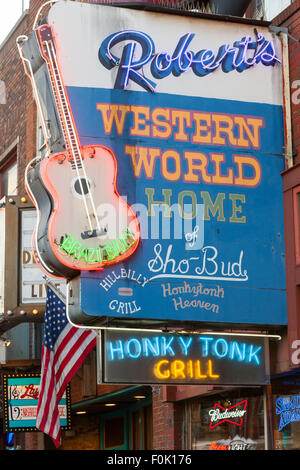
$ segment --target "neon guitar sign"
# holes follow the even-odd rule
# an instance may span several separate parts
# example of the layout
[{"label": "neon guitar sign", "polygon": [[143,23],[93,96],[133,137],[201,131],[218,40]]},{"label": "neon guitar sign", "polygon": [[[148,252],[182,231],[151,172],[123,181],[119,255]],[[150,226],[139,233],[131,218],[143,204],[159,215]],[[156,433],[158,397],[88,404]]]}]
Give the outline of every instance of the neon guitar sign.
[{"label": "neon guitar sign", "polygon": [[[109,148],[99,145],[81,146],[75,125],[70,105],[60,72],[57,56],[57,49],[52,28],[48,25],[42,25],[36,31],[36,35],[39,45],[41,54],[46,63],[57,110],[65,143],[66,151],[46,156],[39,164],[39,169],[41,180],[53,203],[53,208],[47,226],[47,235],[49,242],[49,247],[59,264],[73,270],[98,270],[108,265],[119,262],[131,256],[138,246],[140,235],[139,226],[136,216],[131,208],[124,199],[119,196],[116,187],[117,164],[115,156]],[[40,204],[36,200],[37,210]]]}]

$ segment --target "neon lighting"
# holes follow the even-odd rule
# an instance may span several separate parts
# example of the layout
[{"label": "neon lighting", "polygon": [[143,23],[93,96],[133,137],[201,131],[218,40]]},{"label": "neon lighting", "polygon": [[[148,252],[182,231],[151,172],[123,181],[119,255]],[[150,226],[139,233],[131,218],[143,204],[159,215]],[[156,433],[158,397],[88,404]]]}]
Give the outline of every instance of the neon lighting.
[{"label": "neon lighting", "polygon": [[158,337],[154,337],[151,342],[150,338],[142,338],[142,340],[144,352],[145,357],[149,357],[149,355],[153,354],[154,358],[155,357],[159,356],[160,352],[159,343],[159,339]]},{"label": "neon lighting", "polygon": [[169,363],[170,362],[166,360],[162,360],[155,364],[153,371],[155,376],[160,379],[168,379],[170,376],[170,371],[171,370],[167,369],[163,371],[161,369],[162,365],[168,365]]},{"label": "neon lighting", "polygon": [[[68,151],[64,153],[65,158],[62,162],[62,154],[55,154],[42,161],[40,169],[41,177],[46,188],[53,198],[54,206],[48,225],[48,235],[50,248],[57,259],[64,265],[74,269],[83,270],[93,270],[102,269],[103,265],[108,265],[119,262],[131,256],[136,249],[140,238],[139,225],[136,216],[128,204],[120,197],[116,188],[117,162],[113,152],[106,147],[98,145],[81,147],[70,104],[61,76],[60,68],[57,59],[57,47],[54,37],[53,29],[48,25],[42,25],[36,32],[42,56],[46,62],[64,136],[66,147]],[[61,173],[64,165],[58,166],[58,163],[69,163],[70,176],[75,169],[81,190],[82,201],[91,232],[102,233],[96,209],[96,202],[99,207],[99,201],[95,201],[91,190],[87,196],[83,190],[83,181],[89,181],[86,171],[86,167],[93,176],[96,172],[94,164],[99,165],[99,171],[107,170],[110,178],[112,191],[110,195],[117,212],[121,210],[128,219],[127,225],[131,224],[135,239],[129,243],[128,237],[123,234],[121,240],[114,240],[106,244],[104,248],[99,246],[99,237],[94,237],[89,240],[90,246],[85,246],[79,241],[82,231],[79,223],[74,222],[74,229],[78,231],[73,236],[71,227],[65,227],[63,233],[68,233],[70,238],[64,240],[60,247],[55,241],[60,239],[61,227],[61,219],[70,204],[74,204],[74,200],[67,197],[66,192],[56,186],[56,180],[53,176],[55,168],[57,174],[64,174],[68,178],[67,174]],[[96,196],[102,201],[101,188],[98,184]],[[103,168],[103,161],[106,162],[107,167]],[[96,227],[91,222],[95,219]],[[93,151],[93,159],[89,158]]]},{"label": "neon lighting", "polygon": [[[222,358],[226,356],[228,352],[228,343],[225,339],[221,338],[214,342],[214,353],[218,358]],[[219,346],[221,343],[222,347],[222,352],[220,352]]]},{"label": "neon lighting", "polygon": [[111,360],[114,360],[115,358],[115,353],[118,353],[118,358],[120,359],[124,359],[125,355],[124,356],[124,351],[123,342],[120,340],[117,341],[117,346],[114,346],[112,342],[109,342],[108,344],[109,352],[109,356]]},{"label": "neon lighting", "polygon": [[153,373],[156,378],[161,379],[197,379],[195,380],[202,379],[211,379],[215,380],[221,377],[217,374],[214,374],[213,369],[213,364],[211,360],[208,360],[204,366],[203,362],[200,360],[191,360],[185,361],[177,359],[171,361],[164,359],[154,364]]},{"label": "neon lighting", "polygon": [[215,339],[211,337],[199,337],[199,341],[204,343],[203,351],[202,353],[204,357],[207,357],[209,354],[209,341],[213,341]]},{"label": "neon lighting", "polygon": [[241,402],[228,408],[225,408],[220,405],[216,403],[213,409],[209,411],[209,415],[211,419],[210,430],[221,424],[225,422],[230,422],[228,423],[234,424],[238,426],[241,426],[243,422],[243,418],[246,413],[247,399]]},{"label": "neon lighting", "polygon": [[179,340],[181,348],[182,347],[184,355],[187,356],[188,354],[188,350],[191,345],[193,338],[191,337],[186,339],[185,337],[181,337],[180,335]]},{"label": "neon lighting", "polygon": [[280,416],[280,421],[278,430],[280,431],[287,425],[293,422],[300,421],[300,397],[298,394],[297,396],[279,397],[276,401],[276,414]]},{"label": "neon lighting", "polygon": [[61,249],[76,260],[83,260],[86,264],[99,263],[104,263],[116,259],[136,242],[134,236],[128,227],[126,231],[123,233],[119,240],[114,240],[104,245],[103,247],[91,248],[84,247],[82,243],[78,241],[71,235],[66,236],[60,246]]},{"label": "neon lighting", "polygon": [[214,441],[210,443],[209,451],[210,450],[228,450],[228,446],[227,445],[223,445],[218,443]]},{"label": "neon lighting", "polygon": [[[140,357],[142,352],[142,349],[141,344],[139,340],[135,338],[131,338],[126,344],[126,351],[129,357],[133,359],[136,359]],[[131,346],[134,345],[133,347]]]},{"label": "neon lighting", "polygon": [[[102,43],[99,49],[98,57],[103,66],[110,70],[114,67],[118,67],[115,85],[115,89],[126,89],[131,80],[146,90],[154,92],[157,83],[144,76],[143,67],[150,62],[150,71],[153,78],[162,79],[170,75],[177,77],[191,69],[196,76],[201,77],[205,76],[219,68],[225,73],[235,71],[242,72],[251,67],[260,63],[265,66],[273,66],[281,61],[276,55],[275,47],[273,41],[265,39],[261,33],[257,34],[256,40],[252,40],[250,36],[245,36],[239,41],[235,41],[232,46],[228,44],[221,45],[216,53],[208,48],[195,52],[188,49],[195,35],[194,33],[187,33],[180,38],[173,52],[156,52],[154,43],[151,37],[143,32],[131,30],[124,30],[108,36]],[[121,56],[113,55],[112,49],[125,41]],[[140,58],[136,59],[136,47],[138,43],[141,50]]]},{"label": "neon lighting", "polygon": [[[199,342],[194,343],[195,338],[191,336],[178,335],[169,337],[163,335],[154,337],[130,338],[125,340],[119,339],[115,346],[111,346],[113,350],[119,351],[119,354],[110,353],[110,360],[123,359],[133,356],[127,353],[131,350],[131,346],[127,343],[133,339],[137,349],[140,353],[139,357],[142,356],[146,358],[151,357],[155,358],[159,357],[164,358],[167,356],[174,358],[180,354],[180,357],[185,356],[188,360],[191,352],[193,354],[197,353],[197,358],[202,359],[211,359],[211,363],[208,362],[208,369],[216,357],[219,360],[224,359],[239,363],[243,362],[247,365],[251,363],[255,366],[259,366],[261,363],[260,353],[263,347],[257,345],[242,343],[235,341],[228,341],[223,338],[199,337]],[[117,309],[119,304],[118,300],[115,299],[111,301],[111,308]],[[130,311],[126,311],[123,307],[126,303],[122,303],[122,309],[120,313],[133,313]],[[213,375],[212,370],[209,376]]]},{"label": "neon lighting", "polygon": [[260,363],[260,360],[258,356],[257,357],[258,352],[262,349],[262,346],[257,347],[255,351],[254,348],[255,346],[251,344],[249,353],[248,362],[251,363],[253,358],[257,365],[261,364]]},{"label": "neon lighting", "polygon": [[[86,198],[83,190],[82,179],[79,174],[82,170],[85,181],[88,180],[82,158],[80,148],[79,139],[72,114],[71,109],[64,85],[61,78],[61,75],[56,56],[56,47],[54,42],[54,38],[51,27],[47,25],[43,25],[38,29],[37,33],[39,40],[40,47],[43,57],[47,64],[55,100],[56,103],[66,147],[72,157],[78,175],[86,213],[90,226],[90,230],[93,230],[93,226],[90,215]],[[90,201],[92,205],[93,213],[99,229],[100,229],[92,194],[90,192]]]},{"label": "neon lighting", "polygon": [[239,437],[241,436],[237,435],[232,439],[231,438],[227,439],[223,439],[218,441],[214,441],[210,443],[209,450],[244,450],[255,450],[257,446],[257,442],[256,442],[249,438]]},{"label": "neon lighting", "polygon": [[174,350],[171,345],[171,342],[172,344],[174,340],[174,336],[173,336],[168,339],[167,338],[163,336],[162,338],[161,349],[161,355],[165,356],[168,355],[175,356],[175,354]]},{"label": "neon lighting", "polygon": [[241,345],[235,341],[231,344],[230,356],[229,354],[230,359],[234,360],[235,358],[235,350],[237,353],[237,360],[239,361],[243,361],[245,360],[246,352],[246,344],[244,343]]}]

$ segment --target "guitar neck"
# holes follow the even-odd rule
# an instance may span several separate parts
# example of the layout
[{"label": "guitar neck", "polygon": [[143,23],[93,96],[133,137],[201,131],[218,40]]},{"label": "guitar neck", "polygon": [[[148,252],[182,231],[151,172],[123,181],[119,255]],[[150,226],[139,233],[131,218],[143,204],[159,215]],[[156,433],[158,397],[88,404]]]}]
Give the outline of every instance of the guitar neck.
[{"label": "guitar neck", "polygon": [[71,161],[72,168],[81,168],[81,156],[79,140],[73,118],[66,91],[63,82],[57,59],[56,46],[52,29],[49,25],[42,25],[37,31],[38,40],[43,58],[46,62],[49,74],[52,89],[58,113],[60,123],[62,130],[66,148],[72,158]]}]

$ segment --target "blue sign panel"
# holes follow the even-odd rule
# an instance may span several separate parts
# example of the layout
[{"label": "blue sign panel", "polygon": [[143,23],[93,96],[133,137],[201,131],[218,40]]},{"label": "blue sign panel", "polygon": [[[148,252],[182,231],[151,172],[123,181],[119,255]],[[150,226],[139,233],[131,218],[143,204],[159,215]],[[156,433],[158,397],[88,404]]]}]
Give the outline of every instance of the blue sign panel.
[{"label": "blue sign panel", "polygon": [[[72,48],[62,27],[60,19],[65,7],[53,7],[50,19],[58,30],[57,41],[66,46],[61,58],[62,69],[81,145],[103,145],[113,152],[117,162],[116,189],[138,216],[141,233],[140,240],[133,254],[127,259],[98,271],[86,269],[80,273],[80,312],[92,320],[115,319],[133,322],[202,322],[213,324],[284,325],[286,320],[285,266],[282,187],[281,173],[285,168],[280,46],[265,27],[253,41],[248,25],[225,24],[135,11],[126,12],[126,27],[117,31],[115,17],[121,11],[98,6],[92,9],[98,20],[92,20],[91,5],[74,5],[72,24],[80,24],[83,8],[93,28],[88,39],[83,30],[86,57],[82,53],[83,45]],[[157,27],[158,19],[167,22],[170,36],[159,39]],[[81,59],[90,65],[85,77],[79,64]],[[206,30],[210,38],[215,30],[214,42],[208,48]],[[233,40],[226,46],[228,33]],[[104,29],[95,28],[101,20]]]},{"label": "blue sign panel", "polygon": [[[133,256],[124,262],[96,273],[90,272],[82,273],[82,310],[90,315],[219,322],[281,324],[285,322],[285,269],[281,173],[284,169],[284,159],[281,155],[283,144],[282,133],[271,131],[282,126],[282,108],[275,106],[243,103],[241,113],[241,103],[207,99],[145,93],[79,89],[71,88],[69,92],[74,110],[86,110],[85,125],[79,130],[82,136],[92,131],[94,142],[110,145],[118,159],[117,186],[132,207],[147,208],[141,215],[142,236],[139,246]],[[138,126],[134,112],[128,111],[119,135],[114,121],[109,128],[109,137],[105,137],[105,128],[112,114],[110,108],[123,109],[127,100],[139,110],[138,119],[147,112],[147,137],[140,137],[137,145],[133,130]],[[190,127],[185,126],[181,138],[186,141],[177,141],[178,125],[170,127],[167,141],[153,136],[153,113],[162,108],[172,123],[172,113],[189,118]],[[208,143],[195,143],[197,112],[202,115]],[[189,230],[177,237],[178,211],[186,209],[187,219],[183,219]],[[215,116],[222,125],[232,126],[232,133],[217,133]],[[249,120],[255,124],[257,134],[249,127]],[[88,145],[93,139],[86,137],[83,142]],[[222,140],[222,145],[216,146],[213,141]],[[176,110],[171,106],[175,100]],[[151,238],[151,229],[156,237]],[[88,123],[94,123],[92,129]]]}]

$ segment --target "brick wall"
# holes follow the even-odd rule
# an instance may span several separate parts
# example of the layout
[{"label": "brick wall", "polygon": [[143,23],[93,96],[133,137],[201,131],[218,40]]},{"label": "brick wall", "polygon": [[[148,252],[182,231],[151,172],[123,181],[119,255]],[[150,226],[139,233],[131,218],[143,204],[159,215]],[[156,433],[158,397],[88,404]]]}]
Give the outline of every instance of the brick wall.
[{"label": "brick wall", "polygon": [[74,415],[72,418],[72,430],[63,433],[63,441],[62,445],[61,450],[96,450],[100,448],[100,435],[99,431],[100,427],[99,420],[99,416],[95,415]]},{"label": "brick wall", "polygon": [[27,116],[26,107],[26,79],[23,68],[16,45],[16,38],[27,31],[28,21],[28,15],[24,15],[23,19],[4,44],[0,50],[0,80],[5,81],[6,97],[5,103],[0,105],[0,157],[6,154],[11,147],[18,141],[17,147],[18,161],[18,170],[19,180],[18,190],[21,195],[23,188],[22,184],[24,171],[24,158],[26,154],[26,120]]},{"label": "brick wall", "polygon": [[165,392],[166,387],[156,387],[152,394],[153,404],[152,402],[153,424],[153,450],[179,450],[183,448],[183,434],[184,412],[184,405],[180,402],[165,401],[166,397],[164,392]]},{"label": "brick wall", "polygon": [[[293,86],[297,80],[300,81],[300,43],[289,37],[289,56],[291,92],[292,102],[291,101],[293,143],[294,163],[300,163],[300,157],[300,102],[296,103],[294,99],[296,90]],[[288,28],[290,35],[300,41],[300,0],[295,0],[292,4],[277,16],[272,22],[274,25]],[[299,90],[299,85],[296,86]]]}]

